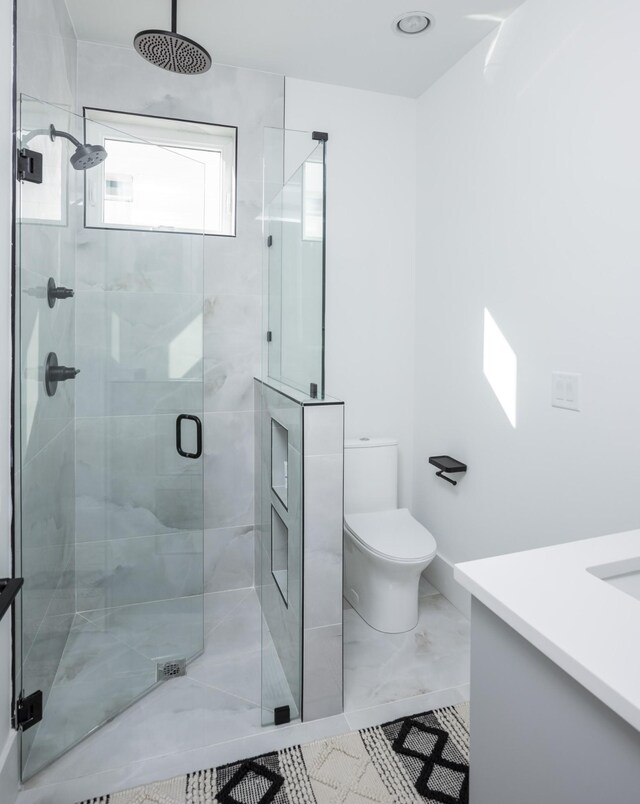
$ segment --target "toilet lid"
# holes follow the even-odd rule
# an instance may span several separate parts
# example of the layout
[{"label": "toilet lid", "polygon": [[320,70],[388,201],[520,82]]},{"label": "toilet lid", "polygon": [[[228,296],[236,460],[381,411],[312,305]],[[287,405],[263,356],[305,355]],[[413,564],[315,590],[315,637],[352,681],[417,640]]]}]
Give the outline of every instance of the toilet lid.
[{"label": "toilet lid", "polygon": [[398,560],[417,560],[431,558],[436,552],[436,542],[431,533],[412,517],[408,509],[396,509],[371,513],[348,514],[345,517],[345,521],[352,534],[367,547],[377,554]]}]

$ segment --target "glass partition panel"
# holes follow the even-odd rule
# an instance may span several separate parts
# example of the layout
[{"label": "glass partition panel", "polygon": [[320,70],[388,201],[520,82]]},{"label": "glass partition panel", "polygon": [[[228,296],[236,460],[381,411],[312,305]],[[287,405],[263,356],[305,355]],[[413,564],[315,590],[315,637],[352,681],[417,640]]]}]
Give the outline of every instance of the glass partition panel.
[{"label": "glass partition panel", "polygon": [[[266,302],[268,341],[266,360],[268,377],[312,396],[324,397],[324,297],[325,243],[325,143],[320,141],[293,172],[281,188],[271,199],[265,193],[265,221],[267,277]],[[285,154],[291,154],[294,144],[300,153],[300,139],[284,138],[291,145]],[[274,182],[272,177],[265,190],[273,192]],[[288,170],[285,157],[284,171]]]},{"label": "glass partition panel", "polygon": [[287,716],[292,720],[301,717],[302,621],[302,406],[285,394],[258,381],[256,385],[256,434],[258,458],[256,462],[256,528],[257,542],[256,583],[262,611],[262,712],[264,725],[273,724],[277,710],[288,706]]},{"label": "glass partition panel", "polygon": [[[168,189],[157,201],[156,212],[133,231],[85,228],[85,170],[98,170],[98,163],[76,161],[90,143],[131,142],[147,155],[159,147],[35,99],[20,98],[20,145],[43,154],[43,183],[20,182],[17,217],[17,258],[20,347],[16,378],[20,397],[19,484],[21,514],[22,640],[18,688],[24,697],[41,690],[44,704],[43,721],[21,734],[23,779],[35,773],[198,655],[203,649],[203,462],[202,457],[204,164],[165,148],[157,162],[166,167],[166,180],[179,174],[191,189],[190,226],[201,234],[167,232],[167,221],[180,214],[180,199]],[[108,199],[112,188],[104,177],[91,191]]]},{"label": "glass partition panel", "polygon": [[263,176],[264,263],[263,278],[263,328],[265,333],[261,379],[256,382],[256,519],[256,583],[262,610],[262,709],[264,725],[305,718],[302,707],[303,625],[303,405],[310,395],[324,399],[324,329],[326,137],[313,133],[266,128],[264,137]]}]

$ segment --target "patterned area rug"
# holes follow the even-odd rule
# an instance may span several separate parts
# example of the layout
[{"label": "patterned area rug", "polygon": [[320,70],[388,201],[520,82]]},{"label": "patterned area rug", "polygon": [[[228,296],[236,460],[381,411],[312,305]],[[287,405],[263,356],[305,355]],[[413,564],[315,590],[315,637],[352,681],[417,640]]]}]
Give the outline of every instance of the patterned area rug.
[{"label": "patterned area rug", "polygon": [[260,756],[91,800],[82,804],[263,804],[423,804],[469,804],[468,733],[468,703],[404,718],[379,726]]}]

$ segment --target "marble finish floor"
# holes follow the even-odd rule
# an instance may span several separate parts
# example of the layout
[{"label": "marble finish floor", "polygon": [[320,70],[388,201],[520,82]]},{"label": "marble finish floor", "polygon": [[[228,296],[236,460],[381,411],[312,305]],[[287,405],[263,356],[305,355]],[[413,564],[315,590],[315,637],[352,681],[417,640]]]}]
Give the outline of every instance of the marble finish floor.
[{"label": "marble finish floor", "polygon": [[[295,708],[283,673],[274,651],[263,657],[260,604],[253,588],[204,595],[204,653],[202,649],[202,602],[197,596],[77,615],[47,703],[43,721],[35,737],[27,769],[28,774],[54,759],[64,747],[78,744],[33,780],[51,782],[69,778],[69,774],[97,774],[132,762],[230,740],[262,730],[261,689],[263,682],[261,668],[265,668],[264,683],[269,685],[269,697]],[[167,657],[199,655],[188,664],[187,676],[170,680],[145,694],[155,683],[157,661]],[[82,741],[83,736],[102,724],[101,728]],[[142,695],[131,707],[122,709]]]},{"label": "marble finish floor", "polygon": [[[396,718],[469,700],[469,623],[434,587],[421,583],[420,621],[415,631],[399,635],[385,635],[371,629],[346,603],[344,613],[345,655],[345,714],[320,720],[277,727],[262,727],[261,692],[261,611],[254,588],[205,595],[205,652],[189,664],[187,676],[160,685],[26,783],[17,804],[66,804],[192,771],[382,723]],[[131,623],[124,624],[122,614],[110,613],[113,638],[134,635],[141,656],[148,661],[153,652],[141,629],[131,631]],[[66,672],[83,675],[89,683],[89,666],[68,665]],[[268,673],[269,683],[279,684],[278,672]],[[189,639],[188,629],[176,639]],[[130,669],[135,677],[135,662]]]},{"label": "marble finish floor", "polygon": [[419,620],[417,627],[409,632],[398,634],[385,634],[377,631],[367,624],[345,600],[344,615],[344,680],[345,712],[356,712],[389,703],[449,690],[458,690],[463,700],[467,697],[470,673],[469,642],[469,621],[423,577],[420,584]]}]

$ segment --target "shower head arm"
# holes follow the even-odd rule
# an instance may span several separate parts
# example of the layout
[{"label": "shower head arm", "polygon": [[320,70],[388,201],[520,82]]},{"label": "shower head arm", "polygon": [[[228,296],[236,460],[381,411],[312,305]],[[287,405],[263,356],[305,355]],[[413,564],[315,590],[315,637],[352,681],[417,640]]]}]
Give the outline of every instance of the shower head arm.
[{"label": "shower head arm", "polygon": [[53,124],[51,124],[49,130],[50,137],[52,141],[55,141],[56,137],[61,137],[66,139],[72,142],[77,148],[82,147],[82,143],[72,135],[68,133],[63,131],[57,130]]}]

